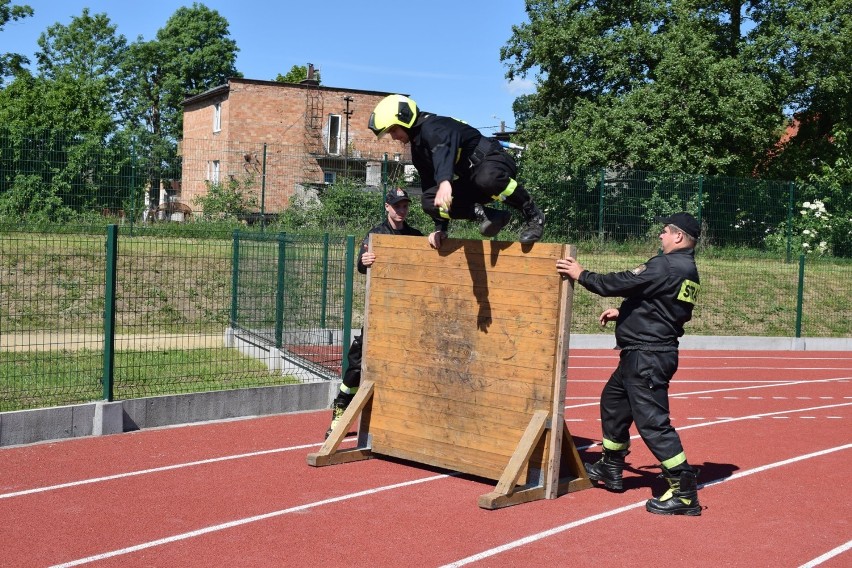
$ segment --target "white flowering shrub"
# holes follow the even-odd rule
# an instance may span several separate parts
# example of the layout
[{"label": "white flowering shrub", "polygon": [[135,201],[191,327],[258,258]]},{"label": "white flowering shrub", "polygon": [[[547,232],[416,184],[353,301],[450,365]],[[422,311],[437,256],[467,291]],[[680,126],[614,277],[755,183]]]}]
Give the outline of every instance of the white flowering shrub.
[{"label": "white flowering shrub", "polygon": [[[832,254],[833,219],[831,214],[827,212],[824,203],[820,200],[804,201],[798,211],[798,215],[794,214],[790,238],[791,250],[797,254],[801,252],[807,255],[820,256]],[[785,251],[787,244],[787,222],[781,223],[774,231],[769,232],[765,238],[767,249],[779,252]]]},{"label": "white flowering shrub", "polygon": [[807,254],[812,254],[822,256],[830,253],[830,244],[832,229],[831,214],[826,211],[824,203],[818,199],[811,202],[806,200],[799,211],[800,216],[794,219],[794,230],[799,232],[801,243],[801,251]]}]

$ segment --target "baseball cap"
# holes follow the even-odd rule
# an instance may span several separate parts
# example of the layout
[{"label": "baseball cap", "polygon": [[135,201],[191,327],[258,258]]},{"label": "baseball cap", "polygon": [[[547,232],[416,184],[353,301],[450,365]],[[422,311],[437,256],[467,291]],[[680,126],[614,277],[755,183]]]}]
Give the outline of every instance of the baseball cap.
[{"label": "baseball cap", "polygon": [[666,225],[675,225],[693,238],[698,240],[700,233],[700,226],[696,219],[690,214],[686,212],[680,212],[664,217],[657,217],[656,220]]},{"label": "baseball cap", "polygon": [[410,197],[406,191],[400,188],[396,188],[388,191],[385,200],[387,204],[394,205],[404,200],[411,201]]}]

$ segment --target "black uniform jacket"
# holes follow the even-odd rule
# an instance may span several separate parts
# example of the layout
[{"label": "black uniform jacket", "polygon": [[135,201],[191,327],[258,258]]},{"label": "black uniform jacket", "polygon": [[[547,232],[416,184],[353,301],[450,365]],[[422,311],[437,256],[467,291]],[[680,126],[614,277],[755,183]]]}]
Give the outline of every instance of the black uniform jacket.
[{"label": "black uniform jacket", "polygon": [[444,181],[452,181],[455,175],[462,177],[469,176],[471,165],[470,158],[483,135],[476,129],[462,122],[452,118],[421,112],[409,132],[412,161],[420,176],[422,188],[426,191]]},{"label": "black uniform jacket", "polygon": [[404,222],[402,229],[397,230],[391,227],[387,219],[382,223],[377,225],[370,230],[363,240],[360,247],[357,265],[358,271],[362,274],[366,274],[367,268],[362,261],[362,255],[369,250],[369,235],[373,233],[380,234],[406,235],[411,236],[423,236],[422,232],[415,228],[410,226]]},{"label": "black uniform jacket", "polygon": [[621,348],[677,348],[678,340],[684,333],[684,324],[689,321],[700,290],[699,280],[693,249],[682,249],[651,258],[644,264],[632,270],[602,274],[585,271],[579,277],[579,283],[590,291],[605,297],[625,297],[620,307],[615,332],[617,346]]}]

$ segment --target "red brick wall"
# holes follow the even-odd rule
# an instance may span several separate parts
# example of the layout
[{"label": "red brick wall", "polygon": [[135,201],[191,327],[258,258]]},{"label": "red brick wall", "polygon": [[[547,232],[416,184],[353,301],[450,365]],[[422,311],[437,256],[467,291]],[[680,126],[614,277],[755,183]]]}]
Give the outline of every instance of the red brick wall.
[{"label": "red brick wall", "polygon": [[[405,154],[405,148],[388,137],[378,141],[367,126],[369,116],[375,106],[388,93],[286,84],[232,78],[227,86],[191,100],[184,108],[183,172],[181,201],[198,211],[197,197],[206,194],[212,161],[219,161],[220,183],[227,183],[232,179],[254,192],[259,204],[264,142],[266,146],[266,181],[264,195],[265,212],[278,212],[285,208],[297,185],[323,183],[323,172],[319,167],[316,154],[324,154],[329,114],[340,115],[340,149],[342,153],[346,135],[346,96],[351,97],[348,133],[352,157],[380,160],[386,152],[392,160],[395,154]],[[221,131],[213,133],[213,109],[216,102],[221,103]],[[317,116],[313,123],[320,127],[313,137],[308,126],[308,113]]]}]

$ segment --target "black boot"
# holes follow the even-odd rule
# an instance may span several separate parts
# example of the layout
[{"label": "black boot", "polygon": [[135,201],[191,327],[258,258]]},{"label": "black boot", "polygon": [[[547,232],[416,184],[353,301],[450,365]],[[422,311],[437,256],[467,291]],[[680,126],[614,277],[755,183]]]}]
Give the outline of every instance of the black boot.
[{"label": "black boot", "polygon": [[646,502],[646,510],[655,514],[701,516],[701,506],[698,499],[697,490],[697,476],[699,472],[696,468],[688,466],[678,472],[671,472],[663,467],[663,476],[668,483],[669,488],[660,498],[652,498]]},{"label": "black boot", "polygon": [[536,242],[542,238],[545,221],[545,216],[530,199],[523,207],[522,212],[524,217],[525,223],[521,229],[519,240],[522,244],[527,244]]},{"label": "black boot", "polygon": [[511,219],[511,212],[485,207],[480,204],[474,204],[474,212],[476,219],[480,224],[480,233],[486,237],[495,237],[499,232]]},{"label": "black boot", "polygon": [[606,489],[619,492],[623,490],[623,470],[625,466],[625,457],[629,454],[629,450],[623,450],[617,451],[604,449],[601,459],[593,464],[584,463],[585,470],[592,481],[602,481]]}]

